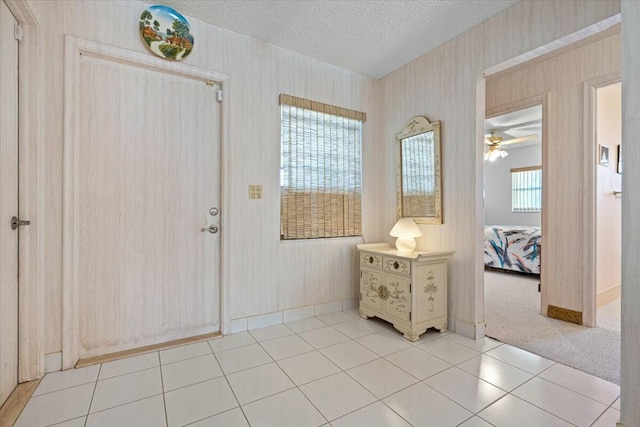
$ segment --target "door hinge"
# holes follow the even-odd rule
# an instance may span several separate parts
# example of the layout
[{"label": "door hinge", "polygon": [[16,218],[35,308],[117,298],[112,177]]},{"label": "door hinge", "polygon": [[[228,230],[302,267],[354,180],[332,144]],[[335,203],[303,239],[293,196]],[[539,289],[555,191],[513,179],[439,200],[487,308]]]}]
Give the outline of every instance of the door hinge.
[{"label": "door hinge", "polygon": [[223,100],[223,90],[221,89],[220,88],[217,92],[216,97],[217,95],[217,102],[222,102]]},{"label": "door hinge", "polygon": [[410,310],[409,315],[409,319],[411,322],[412,318],[412,313]]},{"label": "door hinge", "polygon": [[14,24],[14,36],[16,40],[21,41],[22,41],[24,33],[22,27],[21,28],[19,24]]},{"label": "door hinge", "polygon": [[360,276],[362,279],[362,269],[360,272]]},{"label": "door hinge", "polygon": [[411,295],[412,291],[412,285],[413,284],[409,283],[409,292]]}]

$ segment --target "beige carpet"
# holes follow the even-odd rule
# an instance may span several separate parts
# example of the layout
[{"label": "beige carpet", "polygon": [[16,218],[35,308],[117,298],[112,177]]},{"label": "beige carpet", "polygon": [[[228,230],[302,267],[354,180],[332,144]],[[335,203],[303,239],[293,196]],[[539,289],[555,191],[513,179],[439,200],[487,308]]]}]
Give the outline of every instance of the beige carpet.
[{"label": "beige carpet", "polygon": [[539,295],[537,291],[538,279],[518,275],[485,271],[485,309],[486,335],[504,342],[620,385],[620,322],[619,299],[616,313],[615,301],[598,311],[598,322],[608,327],[589,328],[545,317],[539,314]]}]

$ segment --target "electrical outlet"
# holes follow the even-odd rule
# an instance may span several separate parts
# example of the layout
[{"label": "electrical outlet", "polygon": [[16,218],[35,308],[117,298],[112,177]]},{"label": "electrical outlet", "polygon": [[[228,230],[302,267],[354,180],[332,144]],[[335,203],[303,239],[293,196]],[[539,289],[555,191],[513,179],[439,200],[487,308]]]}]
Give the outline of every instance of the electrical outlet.
[{"label": "electrical outlet", "polygon": [[262,199],[263,197],[263,189],[262,185],[249,185],[249,199]]}]

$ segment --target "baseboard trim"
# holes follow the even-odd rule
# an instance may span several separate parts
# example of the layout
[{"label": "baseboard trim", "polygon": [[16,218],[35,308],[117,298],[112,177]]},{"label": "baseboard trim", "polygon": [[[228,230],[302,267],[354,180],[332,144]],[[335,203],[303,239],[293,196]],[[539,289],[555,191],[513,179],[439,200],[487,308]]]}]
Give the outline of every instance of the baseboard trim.
[{"label": "baseboard trim", "polygon": [[51,372],[62,371],[62,352],[57,352],[55,353],[50,353],[45,355],[45,374]]},{"label": "baseboard trim", "polygon": [[621,297],[621,287],[619,283],[618,285],[600,292],[596,295],[596,303],[598,309],[608,304],[616,299]]},{"label": "baseboard trim", "polygon": [[204,334],[191,337],[174,340],[156,344],[141,347],[113,353],[81,359],[76,363],[75,368],[80,368],[93,365],[112,361],[132,356],[173,347],[198,342],[223,336],[220,332],[214,332],[212,333]]},{"label": "baseboard trim", "polygon": [[231,334],[264,327],[272,326],[306,318],[328,314],[357,308],[359,304],[358,298],[349,298],[345,299],[305,306],[247,317],[231,319]]},{"label": "baseboard trim", "polygon": [[568,309],[551,305],[548,305],[547,312],[547,317],[581,325],[583,324],[583,316],[582,312]]},{"label": "baseboard trim", "polygon": [[0,409],[0,427],[10,427],[14,425],[30,398],[39,384],[40,380],[31,381],[19,384],[18,385]]},{"label": "baseboard trim", "polygon": [[486,326],[485,322],[481,322],[477,324],[475,324],[451,317],[448,317],[448,330],[464,336],[471,339],[476,340],[481,338],[485,336],[485,330]]}]

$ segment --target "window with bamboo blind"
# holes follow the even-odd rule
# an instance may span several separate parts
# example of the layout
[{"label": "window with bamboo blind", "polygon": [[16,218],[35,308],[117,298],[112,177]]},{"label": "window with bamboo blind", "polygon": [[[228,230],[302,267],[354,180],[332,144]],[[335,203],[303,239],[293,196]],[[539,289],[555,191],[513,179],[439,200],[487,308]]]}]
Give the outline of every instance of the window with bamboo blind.
[{"label": "window with bamboo blind", "polygon": [[512,179],[512,212],[540,212],[542,207],[542,171],[541,166],[531,166],[533,167],[515,168],[510,170]]},{"label": "window with bamboo blind", "polygon": [[360,236],[362,232],[361,209],[361,161],[362,125],[366,120],[365,113],[282,94],[280,98],[281,112],[281,239],[286,240]]}]

